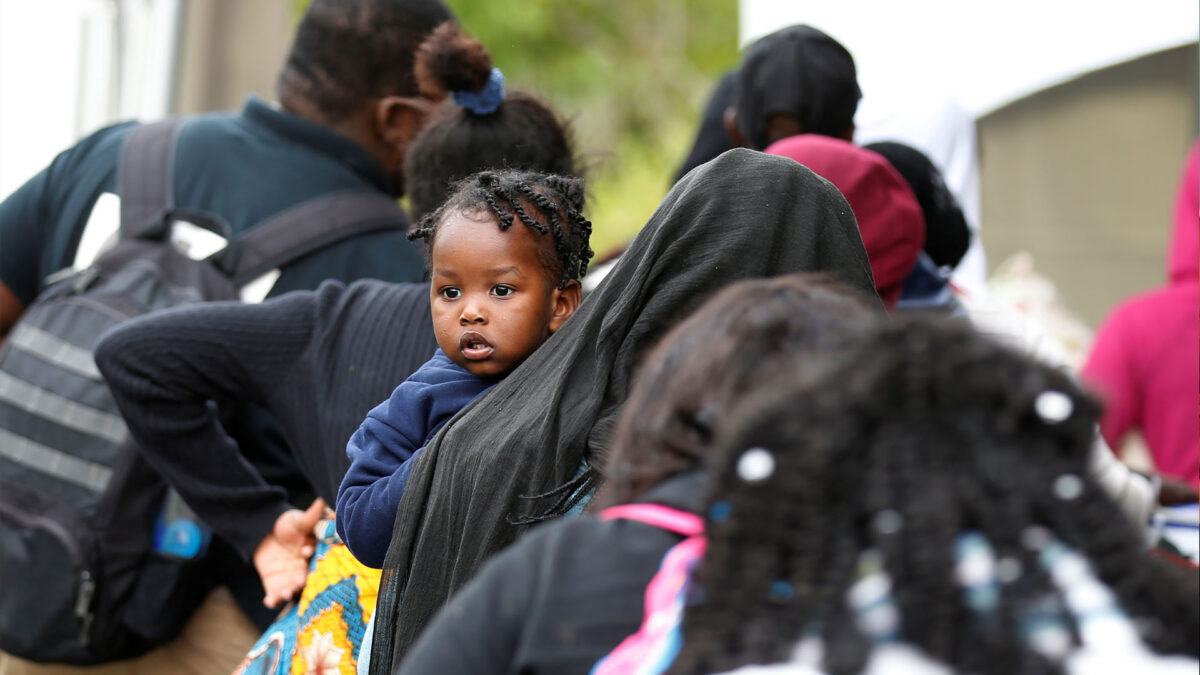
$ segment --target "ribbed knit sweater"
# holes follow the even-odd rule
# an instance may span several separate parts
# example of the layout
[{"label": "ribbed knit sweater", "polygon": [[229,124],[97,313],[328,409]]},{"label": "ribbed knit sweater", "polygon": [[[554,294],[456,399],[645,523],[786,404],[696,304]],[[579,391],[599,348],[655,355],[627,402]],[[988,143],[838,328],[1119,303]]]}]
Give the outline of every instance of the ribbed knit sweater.
[{"label": "ribbed knit sweater", "polygon": [[419,367],[436,350],[430,315],[427,284],[391,284],[367,279],[347,285],[327,281],[315,291],[297,291],[257,305],[223,302],[201,304],[144,316],[121,325],[105,336],[96,349],[96,363],[108,382],[136,443],[149,463],[164,476],[203,520],[249,558],[282,512],[291,507],[282,489],[268,484],[246,460],[221,425],[221,416],[243,401],[264,405],[278,420],[301,469],[319,496],[334,505],[340,480],[347,469],[346,443],[370,410]]}]

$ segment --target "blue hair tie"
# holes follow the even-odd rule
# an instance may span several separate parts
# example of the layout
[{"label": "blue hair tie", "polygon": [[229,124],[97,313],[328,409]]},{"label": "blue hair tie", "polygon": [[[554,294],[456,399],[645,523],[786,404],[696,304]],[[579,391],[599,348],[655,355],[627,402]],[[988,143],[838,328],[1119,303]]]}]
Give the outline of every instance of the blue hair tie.
[{"label": "blue hair tie", "polygon": [[478,91],[452,91],[452,97],[456,104],[479,115],[487,115],[495,112],[503,101],[505,97],[504,83],[505,79],[499,68],[493,68],[486,85]]}]

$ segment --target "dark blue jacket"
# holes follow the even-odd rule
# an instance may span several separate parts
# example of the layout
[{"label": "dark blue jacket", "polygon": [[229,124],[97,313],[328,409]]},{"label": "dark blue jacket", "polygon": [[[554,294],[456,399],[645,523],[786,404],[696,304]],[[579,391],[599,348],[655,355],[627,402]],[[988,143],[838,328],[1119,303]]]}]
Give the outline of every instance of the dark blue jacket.
[{"label": "dark blue jacket", "polygon": [[348,443],[346,451],[351,464],[338,490],[336,509],[338,534],[361,563],[380,569],[387,549],[396,512],[415,458],[447,421],[475,398],[492,387],[499,379],[478,377],[454,363],[439,348],[432,358],[395,389],[389,399],[372,409]]}]

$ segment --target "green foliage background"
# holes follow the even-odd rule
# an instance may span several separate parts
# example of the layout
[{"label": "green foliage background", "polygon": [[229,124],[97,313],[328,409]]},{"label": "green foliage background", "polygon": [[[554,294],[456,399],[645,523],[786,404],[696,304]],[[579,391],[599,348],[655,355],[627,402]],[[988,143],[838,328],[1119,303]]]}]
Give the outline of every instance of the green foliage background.
[{"label": "green foliage background", "polygon": [[[599,256],[634,235],[658,205],[693,140],[701,108],[720,74],[737,62],[737,0],[446,0],[466,30],[484,42],[511,89],[522,89],[544,97],[572,124],[576,147],[588,168],[589,217],[594,223],[593,247]],[[297,0],[298,18],[308,0]]]}]

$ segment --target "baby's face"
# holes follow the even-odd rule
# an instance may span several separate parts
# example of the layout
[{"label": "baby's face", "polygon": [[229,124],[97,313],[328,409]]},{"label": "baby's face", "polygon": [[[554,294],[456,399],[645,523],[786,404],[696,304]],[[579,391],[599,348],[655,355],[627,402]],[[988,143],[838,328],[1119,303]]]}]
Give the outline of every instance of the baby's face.
[{"label": "baby's face", "polygon": [[431,308],[436,338],[440,347],[452,361],[478,376],[501,376],[516,367],[558,328],[562,293],[549,278],[539,254],[539,242],[524,224],[516,222],[506,231],[501,230],[492,215],[450,213],[438,226],[432,250]]}]

